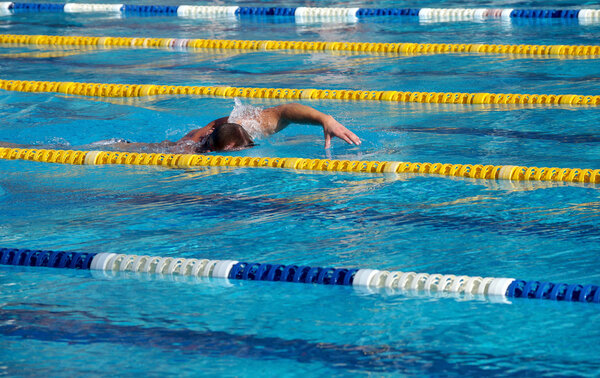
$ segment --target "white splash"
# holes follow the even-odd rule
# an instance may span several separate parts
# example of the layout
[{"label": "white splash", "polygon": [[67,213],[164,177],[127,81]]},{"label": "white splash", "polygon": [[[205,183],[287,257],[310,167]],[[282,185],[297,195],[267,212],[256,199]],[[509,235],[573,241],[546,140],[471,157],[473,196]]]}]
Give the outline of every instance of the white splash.
[{"label": "white splash", "polygon": [[119,143],[128,143],[128,141],[123,139],[116,138],[112,138],[110,139],[97,141],[90,144],[92,146],[108,146],[113,145]]},{"label": "white splash", "polygon": [[67,147],[71,146],[70,141],[69,143],[66,139],[59,137],[52,137],[48,139],[46,143],[42,143],[42,144],[49,145],[56,148],[57,147]]},{"label": "white splash", "polygon": [[263,109],[258,107],[247,104],[243,104],[237,97],[233,100],[235,104],[233,109],[228,118],[228,122],[240,124],[250,135],[254,139],[259,139],[264,136],[262,129],[260,126],[260,116]]}]

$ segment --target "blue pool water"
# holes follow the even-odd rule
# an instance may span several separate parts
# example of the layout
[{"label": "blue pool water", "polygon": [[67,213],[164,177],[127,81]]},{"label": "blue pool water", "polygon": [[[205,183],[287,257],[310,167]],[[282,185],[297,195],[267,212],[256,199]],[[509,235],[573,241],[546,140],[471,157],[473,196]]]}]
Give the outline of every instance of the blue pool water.
[{"label": "blue pool water", "polygon": [[[554,183],[520,183],[413,175],[322,174],[296,171],[240,168],[173,169],[119,166],[68,166],[19,161],[0,161],[0,247],[139,254],[440,273],[600,284],[600,265],[597,258],[600,235],[598,186]],[[450,297],[265,282],[235,282],[0,266],[0,374],[10,376],[139,375],[393,375],[476,376],[487,375],[599,375],[599,314],[597,305],[517,299],[502,303],[484,298]],[[7,45],[0,47],[1,79],[309,88],[598,95],[599,60],[462,54],[415,56],[389,56],[286,52],[119,50]],[[319,127],[295,125],[237,155],[352,159],[591,168],[600,168],[599,108],[472,106],[326,101],[302,101],[336,117],[364,140],[360,148],[337,142],[326,152]],[[416,19],[382,18],[355,23],[326,21],[299,24],[283,18],[185,19],[174,17],[44,14],[0,16],[0,33],[65,35],[410,42],[597,44],[600,24],[583,25],[574,20],[524,20],[422,24]],[[70,149],[113,137],[143,142],[178,139],[191,129],[232,112],[234,99],[175,96],[115,99],[1,91],[0,96],[0,141]],[[566,2],[446,2],[419,2],[419,6],[459,7],[574,7],[583,5]],[[415,6],[407,3],[354,1],[343,6]],[[245,104],[266,107],[283,103],[277,100],[241,100]],[[309,4],[242,1],[241,5],[305,5]]]}]

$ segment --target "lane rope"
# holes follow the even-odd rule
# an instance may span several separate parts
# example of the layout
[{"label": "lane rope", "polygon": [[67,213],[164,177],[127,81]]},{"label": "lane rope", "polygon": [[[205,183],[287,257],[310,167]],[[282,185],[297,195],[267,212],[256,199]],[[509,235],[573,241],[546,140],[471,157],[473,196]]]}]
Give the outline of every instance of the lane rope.
[{"label": "lane rope", "polygon": [[600,303],[600,287],[596,285],[571,284],[520,280],[509,278],[488,277],[379,270],[325,267],[312,267],[304,265],[291,265],[241,262],[236,260],[214,260],[198,258],[180,258],[108,253],[86,253],[8,248],[0,248],[0,264],[7,265],[64,268],[115,272],[134,272],[174,276],[184,276],[238,280],[284,282],[330,285],[339,285],[373,289],[386,289],[407,292],[424,292],[430,294],[445,294],[472,295],[511,298],[523,298],[592,303]]},{"label": "lane rope", "polygon": [[403,16],[416,17],[420,20],[429,21],[481,21],[493,19],[499,19],[508,20],[516,18],[540,18],[577,19],[584,22],[595,22],[600,21],[600,9],[522,9],[500,8],[355,8],[333,7],[251,7],[229,6],[199,6],[181,5],[177,6],[82,3],[38,3],[0,2],[0,10],[7,14],[25,12],[51,12],[82,13],[99,12],[151,14],[165,16],[195,17],[238,16],[281,16],[294,17],[296,21],[300,22],[308,18],[337,18],[352,21],[379,16],[392,16],[399,17]]},{"label": "lane rope", "polygon": [[415,173],[480,179],[548,181],[552,181],[595,184],[600,183],[600,169],[590,169],[546,167],[530,167],[509,165],[454,164],[432,163],[418,163],[391,161],[359,161],[328,159],[249,157],[210,155],[123,152],[105,151],[88,151],[41,149],[0,148],[0,159],[9,160],[25,160],[41,162],[80,165],[134,165],[159,166],[173,168],[200,167],[256,167],[335,172],[370,173]]},{"label": "lane rope", "polygon": [[272,88],[236,87],[228,86],[188,86],[166,85],[94,83],[71,82],[31,81],[9,80],[0,79],[0,89],[23,92],[31,92],[60,93],[85,96],[106,97],[136,97],[158,95],[201,95],[233,98],[237,97],[281,99],[295,100],[304,99],[405,102],[424,103],[459,104],[521,104],[588,106],[600,106],[600,95],[592,96],[569,94],[556,95],[542,94],[514,94],[435,92],[370,91],[364,90],[316,89]]},{"label": "lane rope", "polygon": [[502,54],[544,56],[587,57],[600,55],[600,45],[536,45],[524,44],[516,45],[457,43],[384,43],[362,42],[328,42],[306,41],[256,40],[185,39],[178,38],[104,37],[69,36],[0,34],[0,43],[9,44],[80,46],[90,46],[144,48],[203,49],[269,50],[328,51],[340,51],[374,53],[405,54],[464,53]]}]

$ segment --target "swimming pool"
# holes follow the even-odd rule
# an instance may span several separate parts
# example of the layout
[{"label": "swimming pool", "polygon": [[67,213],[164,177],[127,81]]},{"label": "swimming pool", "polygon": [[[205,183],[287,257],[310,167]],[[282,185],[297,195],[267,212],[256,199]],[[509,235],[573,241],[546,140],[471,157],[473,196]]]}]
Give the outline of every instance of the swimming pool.
[{"label": "swimming pool", "polygon": [[[597,217],[600,206],[597,185],[544,182],[516,182],[416,175],[329,173],[247,168],[170,169],[128,166],[77,166],[1,160],[0,189],[1,205],[0,246],[265,262],[510,277],[574,283],[600,283],[596,255],[600,231]],[[431,375],[597,375],[598,310],[594,304],[513,299],[503,304],[487,298],[360,290],[347,287],[193,279],[55,269],[0,266],[2,350],[3,375],[147,374],[158,375],[392,374]],[[1,79],[126,83],[458,92],[598,94],[599,59],[468,54],[391,55],[273,51],[117,49],[3,45],[0,52]],[[495,164],[599,168],[598,107],[428,104],[305,100],[301,101],[335,116],[364,140],[359,148],[336,142],[330,152],[323,150],[322,134],[318,127],[293,126],[236,155]],[[283,17],[205,18],[195,19],[160,16],[44,13],[18,13],[0,18],[3,34],[22,34],[398,42],[594,44],[600,31],[600,24],[581,24],[575,19],[421,23],[416,19],[379,18],[357,22],[321,21],[297,23]],[[163,96],[118,99],[0,91],[0,140],[69,149],[112,137],[138,141],[177,139],[189,130],[232,111],[234,99],[193,96]],[[550,7],[546,2],[494,3],[494,7]],[[281,104],[282,100],[242,99],[243,103],[263,107]],[[484,4],[449,2],[421,5],[478,7]],[[370,2],[354,1],[346,6],[372,6]],[[271,5],[275,2],[238,2],[249,5]],[[551,7],[570,7],[570,3],[555,1]],[[380,6],[407,6],[390,1]]]}]

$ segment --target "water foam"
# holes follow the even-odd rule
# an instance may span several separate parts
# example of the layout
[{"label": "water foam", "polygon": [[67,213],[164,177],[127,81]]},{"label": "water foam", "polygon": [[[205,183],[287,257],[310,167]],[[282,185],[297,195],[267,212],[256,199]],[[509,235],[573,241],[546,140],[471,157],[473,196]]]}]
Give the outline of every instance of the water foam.
[{"label": "water foam", "polygon": [[92,146],[110,146],[119,143],[129,143],[127,140],[118,138],[109,138],[111,139],[97,141],[90,144]]},{"label": "water foam", "polygon": [[243,104],[238,98],[234,98],[234,107],[228,118],[228,122],[240,124],[250,135],[254,140],[259,139],[265,135],[260,127],[261,115],[263,108],[254,106],[249,104]]}]

